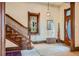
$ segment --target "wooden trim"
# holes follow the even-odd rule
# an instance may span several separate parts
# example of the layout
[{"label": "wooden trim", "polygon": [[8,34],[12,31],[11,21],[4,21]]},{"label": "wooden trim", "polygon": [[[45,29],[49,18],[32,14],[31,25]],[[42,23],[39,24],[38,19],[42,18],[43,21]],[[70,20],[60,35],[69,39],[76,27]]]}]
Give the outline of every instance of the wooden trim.
[{"label": "wooden trim", "polygon": [[[65,9],[64,12],[64,41],[66,45],[70,46],[69,38],[65,36],[67,35],[68,37],[66,27],[66,23],[68,20],[66,19],[70,19],[71,22],[70,16],[71,14],[68,16],[66,16],[66,12],[71,9],[69,8],[67,9]],[[72,26],[72,25],[71,24],[71,26]]]},{"label": "wooden trim", "polygon": [[[2,23],[2,32],[3,30],[2,35],[3,33],[2,38],[3,39],[2,42],[3,42],[2,47],[2,55],[5,55],[5,4],[6,3],[2,2],[2,20],[3,18]],[[4,26],[4,27],[3,28],[3,26]]]},{"label": "wooden trim", "polygon": [[26,29],[28,29],[28,27],[26,27],[19,22],[8,14],[4,14],[8,17],[21,26]]},{"label": "wooden trim", "polygon": [[65,34],[66,30],[65,29],[66,25],[65,27],[65,23],[66,19],[65,21],[66,17],[66,11],[65,13],[66,10],[65,8],[64,13],[64,43],[65,41],[66,32]]},{"label": "wooden trim", "polygon": [[71,8],[69,8],[64,11],[72,10],[71,9]]},{"label": "wooden trim", "polygon": [[21,50],[21,47],[8,47],[7,46],[6,51],[12,51],[17,50]]},{"label": "wooden trim", "polygon": [[60,42],[60,23],[58,23],[58,36],[57,34],[58,37],[57,42]]},{"label": "wooden trim", "polygon": [[79,47],[75,47],[73,51],[72,49],[71,52],[79,51]]},{"label": "wooden trim", "polygon": [[70,51],[79,51],[79,47],[75,47],[75,49],[73,50]]},{"label": "wooden trim", "polygon": [[71,10],[71,26],[72,24],[71,29],[71,50],[74,50],[75,48],[75,2],[71,2],[70,4]]},{"label": "wooden trim", "polygon": [[[28,24],[29,30],[27,31],[31,33],[29,34],[34,34],[34,35],[39,33],[39,21],[40,13],[38,13],[28,12]],[[30,16],[37,16],[37,32],[32,33],[34,32],[30,32],[30,23],[31,19],[30,21]]]},{"label": "wooden trim", "polygon": [[5,16],[4,18],[5,10],[5,3],[4,2],[0,2],[0,56],[4,56],[5,54]]}]

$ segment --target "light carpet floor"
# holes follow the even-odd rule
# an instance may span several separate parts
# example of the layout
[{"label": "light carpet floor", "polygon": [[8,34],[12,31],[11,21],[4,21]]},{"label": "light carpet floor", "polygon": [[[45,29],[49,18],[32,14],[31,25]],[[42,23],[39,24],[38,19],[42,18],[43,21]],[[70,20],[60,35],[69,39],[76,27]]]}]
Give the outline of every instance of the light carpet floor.
[{"label": "light carpet floor", "polygon": [[64,45],[64,44],[59,43],[57,44],[47,44],[44,43],[40,44],[34,44],[34,48],[31,50],[22,50],[21,52],[23,57],[24,56],[79,56],[79,51],[73,52],[71,52],[69,47]]}]

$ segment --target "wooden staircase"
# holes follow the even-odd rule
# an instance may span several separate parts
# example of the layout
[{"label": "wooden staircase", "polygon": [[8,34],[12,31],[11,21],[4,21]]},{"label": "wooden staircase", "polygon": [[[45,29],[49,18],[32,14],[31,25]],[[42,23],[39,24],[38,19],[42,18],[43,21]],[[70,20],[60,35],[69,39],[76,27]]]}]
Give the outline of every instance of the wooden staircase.
[{"label": "wooden staircase", "polygon": [[[6,25],[6,39],[7,39],[16,44],[17,45],[19,46],[15,49],[21,49],[22,45],[21,42],[22,44],[22,36],[16,31],[8,25]],[[11,50],[7,48],[6,50]]]},{"label": "wooden staircase", "polygon": [[11,15],[5,14],[6,24],[6,30],[5,28],[6,32],[6,39],[7,39],[18,46],[19,47],[13,47],[9,48],[11,47],[6,48],[6,54],[11,55],[10,52],[12,52],[12,56],[14,52],[14,55],[16,51],[17,52],[23,49],[32,49],[33,48],[31,40],[31,37],[28,31],[29,30],[28,27],[26,27],[19,22],[15,19],[10,16]]}]

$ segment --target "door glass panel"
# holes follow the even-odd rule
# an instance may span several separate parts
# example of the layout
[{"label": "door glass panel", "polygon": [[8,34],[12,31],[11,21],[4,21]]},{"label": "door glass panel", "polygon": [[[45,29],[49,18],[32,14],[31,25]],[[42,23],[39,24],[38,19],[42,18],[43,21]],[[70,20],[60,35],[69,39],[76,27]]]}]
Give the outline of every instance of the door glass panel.
[{"label": "door glass panel", "polygon": [[69,19],[68,21],[67,28],[68,38],[71,39],[71,23]]},{"label": "door glass panel", "polygon": [[66,13],[66,16],[70,16],[70,11],[69,9]]}]

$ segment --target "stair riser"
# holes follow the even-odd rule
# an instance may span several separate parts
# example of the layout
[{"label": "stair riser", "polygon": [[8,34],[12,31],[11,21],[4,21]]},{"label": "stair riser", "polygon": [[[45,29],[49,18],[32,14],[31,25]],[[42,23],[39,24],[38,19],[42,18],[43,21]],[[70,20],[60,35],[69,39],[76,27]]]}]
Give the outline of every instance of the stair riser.
[{"label": "stair riser", "polygon": [[20,47],[21,47],[22,37],[21,35],[14,30],[8,26],[6,26],[6,38],[12,42],[16,44]]}]

